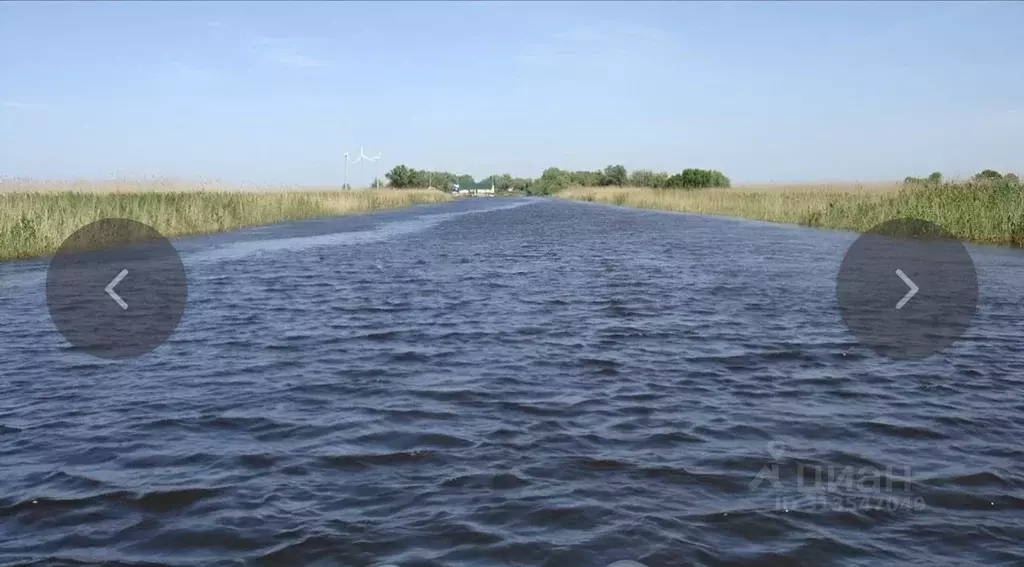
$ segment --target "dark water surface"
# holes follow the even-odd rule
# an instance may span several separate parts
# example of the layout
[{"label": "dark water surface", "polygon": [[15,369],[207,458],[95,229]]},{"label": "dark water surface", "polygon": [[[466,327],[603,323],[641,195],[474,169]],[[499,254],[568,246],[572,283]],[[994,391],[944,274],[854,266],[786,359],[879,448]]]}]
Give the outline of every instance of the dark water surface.
[{"label": "dark water surface", "polygon": [[67,345],[49,321],[44,298],[45,261],[0,264],[0,385],[0,563],[6,565],[569,566],[603,567],[627,558],[648,565],[1024,565],[1024,251],[970,246],[981,281],[981,305],[968,333],[945,352],[922,362],[889,362],[857,343],[837,314],[834,276],[854,234],[736,220],[526,198],[470,200],[362,216],[308,221],[175,241],[189,273],[189,306],[175,335],[153,353],[124,363],[95,359]]}]

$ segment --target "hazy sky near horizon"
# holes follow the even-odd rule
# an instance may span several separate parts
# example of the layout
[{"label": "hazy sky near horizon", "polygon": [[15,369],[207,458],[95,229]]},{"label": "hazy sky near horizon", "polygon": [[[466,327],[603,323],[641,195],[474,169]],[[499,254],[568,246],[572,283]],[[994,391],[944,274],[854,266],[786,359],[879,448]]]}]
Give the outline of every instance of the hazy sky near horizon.
[{"label": "hazy sky near horizon", "polygon": [[[1024,4],[1013,2],[748,2],[583,3],[217,2],[0,2],[0,176],[48,178],[155,175],[255,183],[340,184],[343,152],[381,153],[380,174],[396,164],[484,176],[492,172],[534,177],[551,165],[569,169],[597,169],[613,163],[673,172],[688,166],[720,169],[737,182],[899,179],[938,170],[949,176],[966,176],[985,168],[1024,173]],[[359,165],[349,167],[349,182],[359,184]]]}]

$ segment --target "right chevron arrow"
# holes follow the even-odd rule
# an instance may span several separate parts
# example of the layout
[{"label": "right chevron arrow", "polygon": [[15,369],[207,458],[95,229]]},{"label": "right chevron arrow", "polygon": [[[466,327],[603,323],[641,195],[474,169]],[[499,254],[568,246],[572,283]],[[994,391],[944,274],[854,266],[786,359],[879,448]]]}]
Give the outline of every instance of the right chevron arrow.
[{"label": "right chevron arrow", "polygon": [[919,291],[919,287],[900,269],[896,269],[896,274],[910,289],[900,300],[896,305],[896,309],[899,310]]}]

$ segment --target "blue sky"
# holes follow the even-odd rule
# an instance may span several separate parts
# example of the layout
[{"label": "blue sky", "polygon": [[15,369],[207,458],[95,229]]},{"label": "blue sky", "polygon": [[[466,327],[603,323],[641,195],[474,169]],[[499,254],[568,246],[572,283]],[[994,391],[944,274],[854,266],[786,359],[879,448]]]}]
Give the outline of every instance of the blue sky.
[{"label": "blue sky", "polygon": [[[611,163],[669,171],[695,166],[719,169],[738,182],[899,179],[932,171],[963,177],[985,168],[1024,172],[1024,4],[1007,2],[710,3],[400,2],[167,2],[77,3],[1,2],[0,15],[0,175],[45,178],[157,175],[254,183],[340,184],[343,152],[382,153],[381,173],[395,164],[484,175],[497,171],[534,177],[550,164],[571,169],[596,169]],[[359,184],[359,166],[351,166],[348,180]]]}]

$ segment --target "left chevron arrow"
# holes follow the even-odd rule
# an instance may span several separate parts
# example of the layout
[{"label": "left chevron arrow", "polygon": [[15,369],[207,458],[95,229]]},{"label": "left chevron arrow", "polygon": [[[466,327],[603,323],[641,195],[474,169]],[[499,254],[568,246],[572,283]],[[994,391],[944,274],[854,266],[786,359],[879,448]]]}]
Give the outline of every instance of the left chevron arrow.
[{"label": "left chevron arrow", "polygon": [[118,274],[104,289],[104,290],[123,310],[127,310],[128,306],[126,302],[114,291],[114,287],[120,283],[128,273],[128,269],[123,269]]}]

